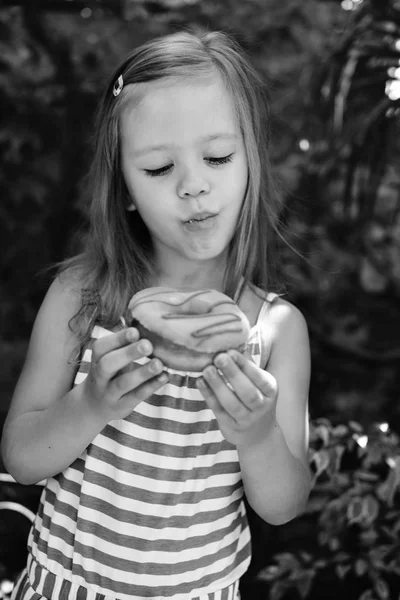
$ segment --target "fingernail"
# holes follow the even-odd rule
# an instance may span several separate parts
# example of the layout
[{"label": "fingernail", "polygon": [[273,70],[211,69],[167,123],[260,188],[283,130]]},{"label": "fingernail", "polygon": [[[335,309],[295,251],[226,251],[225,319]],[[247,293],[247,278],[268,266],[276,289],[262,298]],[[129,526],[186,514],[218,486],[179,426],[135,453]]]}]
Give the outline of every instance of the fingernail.
[{"label": "fingernail", "polygon": [[162,369],[162,365],[160,361],[156,359],[150,362],[149,369],[152,373],[157,373]]},{"label": "fingernail", "polygon": [[204,376],[207,378],[213,378],[216,376],[217,372],[216,368],[212,366],[208,366],[205,370],[204,372]]},{"label": "fingernail", "polygon": [[162,373],[158,378],[157,376],[157,381],[162,384],[164,384],[168,382],[168,375],[166,373]]},{"label": "fingernail", "polygon": [[136,329],[130,329],[127,331],[127,335],[128,341],[133,341],[137,340],[138,334],[138,333]]},{"label": "fingernail", "polygon": [[227,366],[228,362],[228,356],[225,354],[220,354],[215,358],[214,362],[217,367],[223,367]]},{"label": "fingernail", "polygon": [[141,341],[139,345],[139,351],[144,353],[146,354],[151,352],[151,346],[149,342],[147,341]]}]

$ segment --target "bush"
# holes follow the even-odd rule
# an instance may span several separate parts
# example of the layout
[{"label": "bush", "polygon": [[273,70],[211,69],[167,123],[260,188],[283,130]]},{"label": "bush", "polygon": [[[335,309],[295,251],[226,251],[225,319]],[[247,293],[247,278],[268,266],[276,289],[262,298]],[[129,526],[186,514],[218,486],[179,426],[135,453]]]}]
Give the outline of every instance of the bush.
[{"label": "bush", "polygon": [[259,572],[257,579],[269,587],[269,600],[292,598],[332,599],[340,597],[362,600],[383,600],[397,598],[400,588],[400,449],[398,436],[392,432],[386,423],[376,424],[366,429],[354,421],[334,426],[326,419],[318,419],[312,424],[310,461],[314,472],[314,484],[306,512],[297,519],[308,523],[306,539],[302,538],[290,552],[275,553],[270,564]]}]

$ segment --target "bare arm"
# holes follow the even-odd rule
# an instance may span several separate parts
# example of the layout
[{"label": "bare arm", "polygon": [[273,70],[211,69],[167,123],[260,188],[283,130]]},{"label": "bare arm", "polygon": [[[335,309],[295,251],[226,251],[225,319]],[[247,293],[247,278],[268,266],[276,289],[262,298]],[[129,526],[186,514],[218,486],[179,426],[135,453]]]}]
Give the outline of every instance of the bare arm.
[{"label": "bare arm", "polygon": [[274,339],[267,367],[268,373],[274,377],[277,383],[276,420],[268,423],[265,436],[254,437],[254,443],[246,444],[239,448],[239,455],[246,494],[250,503],[256,512],[267,521],[273,524],[283,523],[295,517],[304,510],[310,492],[311,478],[308,462],[309,429],[308,424],[308,397],[310,374],[310,354],[307,328],[303,317],[297,309],[288,303],[280,301],[271,311],[271,324]]},{"label": "bare arm", "polygon": [[[151,344],[144,353],[140,350],[137,331],[133,329],[124,330],[97,340],[93,349],[93,365],[89,374],[83,383],[71,389],[77,367],[70,360],[78,340],[67,325],[79,307],[80,295],[76,285],[56,279],[50,287],[37,316],[33,330],[25,363],[14,393],[2,435],[2,453],[4,464],[12,476],[21,483],[31,484],[57,474],[65,469],[80,455],[107,423],[114,418],[122,418],[132,410],[136,404],[155,391],[162,383],[155,377],[163,366],[153,362],[134,371],[119,372],[132,361],[151,352]],[[158,367],[155,372],[151,372],[152,365]]]},{"label": "bare arm", "polygon": [[204,371],[207,387],[201,390],[217,417],[221,430],[226,438],[237,446],[246,496],[254,510],[266,521],[273,524],[281,524],[293,518],[304,509],[310,490],[311,478],[307,460],[308,438],[308,395],[310,372],[310,355],[307,328],[301,313],[289,303],[280,300],[271,307],[269,326],[272,338],[272,348],[266,372],[234,350],[215,358],[215,364],[230,384],[231,390],[217,372],[207,373],[208,369]]}]

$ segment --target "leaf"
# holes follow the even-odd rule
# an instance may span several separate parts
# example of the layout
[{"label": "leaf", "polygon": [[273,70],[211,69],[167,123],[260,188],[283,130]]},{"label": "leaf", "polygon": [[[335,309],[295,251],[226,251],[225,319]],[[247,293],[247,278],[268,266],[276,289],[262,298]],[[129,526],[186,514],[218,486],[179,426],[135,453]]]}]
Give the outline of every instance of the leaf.
[{"label": "leaf", "polygon": [[375,483],[379,478],[378,474],[368,472],[368,471],[359,470],[354,472],[354,477],[363,481],[368,482]]},{"label": "leaf", "polygon": [[361,434],[362,432],[363,434],[364,430],[360,423],[359,423],[355,421],[351,420],[348,423],[349,427],[354,431]]},{"label": "leaf", "polygon": [[322,473],[328,469],[330,462],[330,455],[328,451],[323,449],[317,452],[315,452],[312,459],[315,465],[316,471],[314,476],[316,480]]},{"label": "leaf", "polygon": [[296,586],[302,598],[306,598],[309,595],[315,575],[314,571],[308,570],[301,575],[301,576],[297,581]]},{"label": "leaf", "polygon": [[320,424],[322,425],[317,425],[314,430],[315,435],[320,438],[323,444],[323,446],[327,446],[329,443],[330,436],[330,432],[329,428],[325,425]]},{"label": "leaf", "polygon": [[381,563],[385,558],[391,551],[393,546],[389,545],[382,545],[375,548],[372,548],[369,552],[369,556],[372,563]]},{"label": "leaf", "polygon": [[374,597],[372,590],[368,589],[369,590],[365,590],[361,595],[358,600],[375,600]]},{"label": "leaf", "polygon": [[343,580],[351,568],[351,566],[349,565],[345,565],[337,564],[335,568],[335,572],[336,572],[339,578]]},{"label": "leaf", "polygon": [[364,559],[357,559],[354,568],[355,573],[360,577],[364,575],[368,570],[368,562]]},{"label": "leaf", "polygon": [[332,432],[334,436],[340,438],[345,436],[349,433],[349,429],[346,425],[342,424],[339,424],[333,428]]},{"label": "leaf", "polygon": [[269,565],[261,570],[257,575],[257,579],[263,581],[272,581],[278,578],[279,578],[282,573],[282,569],[281,569],[276,565]]},{"label": "leaf", "polygon": [[329,537],[328,544],[330,550],[334,552],[337,551],[340,546],[340,543],[338,538],[334,537]]},{"label": "leaf", "polygon": [[386,479],[377,489],[377,496],[391,507],[394,505],[394,497],[396,493],[400,486],[400,457],[396,457],[393,461],[391,468],[388,475]]},{"label": "leaf", "polygon": [[366,517],[366,521],[369,525],[377,519],[380,510],[380,506],[378,502],[375,497],[371,495],[367,495],[363,500],[363,508],[364,516]]},{"label": "leaf", "polygon": [[271,589],[269,593],[269,600],[279,600],[284,597],[285,593],[290,589],[290,587],[286,582],[278,581],[272,585]]},{"label": "leaf", "polygon": [[388,600],[390,597],[390,593],[389,588],[386,582],[382,579],[377,579],[375,583],[375,587],[376,593],[377,593],[380,600]]},{"label": "leaf", "polygon": [[347,508],[347,518],[350,523],[357,523],[363,521],[364,511],[364,507],[363,500],[357,497],[351,500]]}]

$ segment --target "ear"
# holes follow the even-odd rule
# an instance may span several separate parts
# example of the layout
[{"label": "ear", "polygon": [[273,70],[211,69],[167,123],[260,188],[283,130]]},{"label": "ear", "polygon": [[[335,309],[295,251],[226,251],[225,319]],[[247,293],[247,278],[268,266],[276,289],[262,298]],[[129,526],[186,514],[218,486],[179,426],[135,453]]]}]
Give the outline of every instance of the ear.
[{"label": "ear", "polygon": [[135,205],[134,204],[132,200],[129,205],[126,208],[127,211],[131,211],[132,212],[136,210],[137,210]]}]

